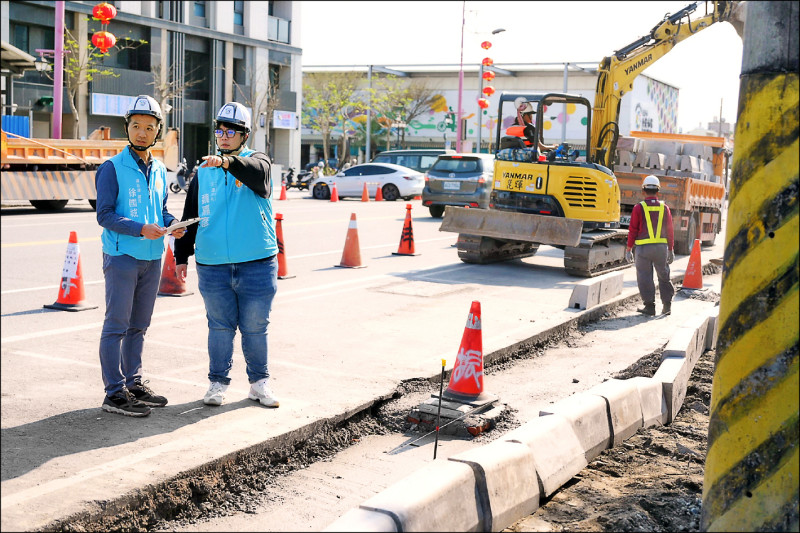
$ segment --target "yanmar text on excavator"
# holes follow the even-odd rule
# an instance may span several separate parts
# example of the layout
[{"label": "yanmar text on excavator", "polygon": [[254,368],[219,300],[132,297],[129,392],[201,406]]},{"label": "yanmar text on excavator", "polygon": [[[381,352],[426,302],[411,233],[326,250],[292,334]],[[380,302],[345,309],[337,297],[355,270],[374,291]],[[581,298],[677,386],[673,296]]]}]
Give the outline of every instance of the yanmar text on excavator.
[{"label": "yanmar text on excavator", "polygon": [[[671,50],[677,43],[717,22],[730,20],[739,2],[707,2],[705,15],[696,14],[699,5],[696,1],[673,15],[667,15],[645,36],[603,59],[598,68],[598,78],[594,105],[580,95],[552,93],[544,94],[501,94],[499,98],[493,187],[488,209],[469,209],[447,206],[440,231],[458,232],[457,246],[459,258],[467,263],[488,263],[532,256],[543,243],[564,250],[564,267],[570,275],[590,277],[630,266],[624,257],[627,230],[620,227],[620,186],[612,169],[620,134],[618,124],[622,95],[632,90],[635,77]],[[570,109],[585,108],[585,119],[581,122],[585,136],[571,146],[564,142],[557,146],[544,144],[544,115],[557,115]],[[502,136],[503,120],[510,112],[516,115],[516,132]],[[528,123],[524,115],[535,118]]]}]

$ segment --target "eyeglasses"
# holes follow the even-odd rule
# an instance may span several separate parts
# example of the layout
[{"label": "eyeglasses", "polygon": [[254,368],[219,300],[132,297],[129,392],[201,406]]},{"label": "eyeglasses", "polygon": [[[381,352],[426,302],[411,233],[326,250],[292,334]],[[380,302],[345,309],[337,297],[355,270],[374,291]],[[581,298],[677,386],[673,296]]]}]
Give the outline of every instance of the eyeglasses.
[{"label": "eyeglasses", "polygon": [[221,138],[224,136],[231,138],[235,136],[239,132],[235,130],[231,129],[224,130],[220,129],[216,129],[214,132],[216,138]]}]

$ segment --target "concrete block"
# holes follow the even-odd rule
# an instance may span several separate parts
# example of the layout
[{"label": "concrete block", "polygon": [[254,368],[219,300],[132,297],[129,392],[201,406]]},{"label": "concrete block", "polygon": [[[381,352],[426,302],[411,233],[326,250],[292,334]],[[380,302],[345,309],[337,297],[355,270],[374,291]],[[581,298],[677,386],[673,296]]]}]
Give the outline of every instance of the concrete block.
[{"label": "concrete block", "polygon": [[650,157],[648,161],[648,167],[652,169],[662,170],[666,170],[666,154],[654,152],[650,153]]},{"label": "concrete block", "polygon": [[643,425],[643,419],[639,393],[635,384],[627,380],[610,379],[585,391],[589,394],[595,394],[604,398],[608,404],[612,435],[611,447],[617,445],[631,436]]},{"label": "concrete block", "polygon": [[669,357],[663,359],[658,369],[652,379],[656,381],[661,382],[664,396],[667,406],[667,424],[672,423],[681,408],[685,398],[688,382],[691,371],[687,358],[683,357]]},{"label": "concrete block", "polygon": [[623,279],[624,273],[621,271],[617,271],[598,276],[593,279],[600,280],[599,303],[605,302],[621,294],[623,286]]},{"label": "concrete block", "polygon": [[678,170],[686,172],[699,172],[700,168],[699,161],[695,156],[687,155],[682,155],[680,161],[679,169]]},{"label": "concrete block", "polygon": [[647,428],[652,426],[665,424],[668,412],[665,398],[664,397],[662,384],[650,378],[642,377],[635,377],[628,380],[635,384],[639,393],[640,403],[642,411],[643,427]]},{"label": "concrete block", "polygon": [[638,151],[636,155],[633,166],[638,167],[647,168],[649,164],[650,153],[645,151]]},{"label": "concrete block", "polygon": [[650,140],[644,139],[642,146],[645,151],[653,153],[660,153],[666,155],[675,155],[681,153],[682,143],[674,141],[656,140]]},{"label": "concrete block", "polygon": [[428,464],[359,505],[362,510],[381,512],[393,517],[399,531],[475,531],[480,529],[482,524],[479,514],[479,507],[476,497],[476,480],[472,469],[469,465],[453,461],[437,460]]},{"label": "concrete block", "polygon": [[[515,441],[527,445],[532,450],[538,479],[540,483],[540,491],[546,497],[551,495],[570,479],[588,465],[583,448],[569,421],[557,414],[537,418],[509,432],[501,438],[505,441]],[[451,525],[450,530],[456,529]]]},{"label": "concrete block", "polygon": [[591,278],[575,283],[572,294],[569,301],[569,309],[587,309],[599,304],[600,300],[600,283],[596,282],[594,278]]},{"label": "concrete block", "polygon": [[635,159],[635,153],[631,151],[619,149],[618,146],[616,164],[626,166],[632,166]]},{"label": "concrete block", "polygon": [[705,338],[708,327],[707,325],[709,317],[706,315],[696,315],[691,317],[677,328],[665,347],[662,356],[662,360],[667,357],[686,357],[689,362],[689,367],[693,368],[699,358],[705,350]]},{"label": "concrete block", "polygon": [[339,532],[343,531],[352,532],[395,532],[400,531],[391,516],[387,514],[375,511],[363,509],[357,507],[350,510],[325,528],[322,530],[328,532]]},{"label": "concrete block", "polygon": [[634,172],[634,167],[630,165],[614,165],[613,169],[615,173],[616,172],[625,172],[630,173]]},{"label": "concrete block", "polygon": [[709,314],[708,324],[706,334],[706,341],[705,350],[716,350],[716,346],[717,344],[719,327],[718,327],[720,307],[718,305],[713,307]]},{"label": "concrete block", "polygon": [[702,144],[694,143],[684,143],[682,154],[696,157],[698,159],[711,161],[713,158],[713,148]]},{"label": "concrete block", "polygon": [[594,394],[579,393],[558,401],[539,412],[539,416],[558,415],[569,421],[583,448],[586,461],[590,462],[603,451],[611,446],[611,428],[606,400]]},{"label": "concrete block", "polygon": [[617,151],[625,151],[636,152],[637,144],[638,139],[633,137],[619,136],[617,143]]},{"label": "concrete block", "polygon": [[452,456],[448,460],[466,463],[472,468],[476,479],[480,502],[486,504],[480,514],[484,518],[483,531],[500,531],[522,518],[531,514],[539,507],[540,494],[532,450],[527,446],[521,443],[506,441],[493,441],[492,443]]},{"label": "concrete block", "polygon": [[665,164],[667,169],[672,170],[680,170],[681,158],[683,156],[676,154],[667,155]]}]

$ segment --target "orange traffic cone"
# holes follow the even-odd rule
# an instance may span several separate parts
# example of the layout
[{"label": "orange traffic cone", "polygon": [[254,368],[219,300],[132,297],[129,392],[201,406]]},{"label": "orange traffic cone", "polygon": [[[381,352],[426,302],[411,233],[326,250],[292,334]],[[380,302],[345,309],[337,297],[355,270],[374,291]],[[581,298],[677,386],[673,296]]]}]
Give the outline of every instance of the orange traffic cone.
[{"label": "orange traffic cone", "polygon": [[177,276],[176,263],[173,253],[174,241],[174,237],[170,236],[164,261],[158,294],[162,296],[173,296],[178,297],[187,296],[194,293],[187,290],[186,283]]},{"label": "orange traffic cone", "polygon": [[286,184],[282,184],[281,191],[280,195],[279,200],[287,200]]},{"label": "orange traffic cone", "polygon": [[44,304],[44,308],[69,311],[78,311],[94,309],[98,307],[89,305],[84,302],[84,289],[80,259],[80,252],[76,232],[71,230],[62,272],[61,281],[57,299],[55,303],[50,305]]},{"label": "orange traffic cone", "polygon": [[339,267],[354,268],[361,268],[366,267],[361,264],[360,250],[357,229],[356,214],[352,212],[349,224],[344,248],[340,264],[335,266]]},{"label": "orange traffic cone", "polygon": [[681,289],[703,289],[702,274],[702,266],[700,252],[701,243],[699,239],[695,239],[690,256],[690,258],[683,280]]},{"label": "orange traffic cone", "polygon": [[399,247],[397,252],[393,252],[393,255],[405,255],[409,256],[420,255],[415,253],[411,214],[412,205],[407,203],[406,210],[407,210]]},{"label": "orange traffic cone", "polygon": [[335,183],[333,183],[332,186],[330,201],[333,202],[338,202],[339,200],[337,189]]},{"label": "orange traffic cone", "polygon": [[479,301],[473,301],[470,310],[457,357],[453,368],[448,386],[443,394],[443,398],[471,402],[484,400],[488,395],[484,394],[483,373],[483,362],[481,324],[481,310]]},{"label": "orange traffic cone", "polygon": [[284,240],[283,242],[282,225],[283,215],[280,213],[276,213],[276,232],[278,248],[278,271],[277,275],[278,279],[288,279],[296,277],[288,275],[288,269],[286,263]]},{"label": "orange traffic cone", "polygon": [[367,186],[367,185],[366,181],[363,188],[361,201],[364,202],[368,202],[369,200],[369,194]]},{"label": "orange traffic cone", "polygon": [[376,190],[375,199],[374,201],[383,201],[382,190],[379,183]]}]

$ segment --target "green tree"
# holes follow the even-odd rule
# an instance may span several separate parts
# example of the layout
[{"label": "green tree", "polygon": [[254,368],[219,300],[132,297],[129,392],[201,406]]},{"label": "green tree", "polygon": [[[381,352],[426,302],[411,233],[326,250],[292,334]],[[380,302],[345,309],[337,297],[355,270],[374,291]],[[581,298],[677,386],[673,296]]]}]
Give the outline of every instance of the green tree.
[{"label": "green tree", "polygon": [[[107,76],[120,77],[113,70],[102,65],[103,58],[111,56],[109,52],[104,53],[94,46],[89,39],[80,42],[69,30],[65,28],[64,43],[64,87],[67,91],[68,101],[74,117],[73,125],[72,138],[79,138],[79,127],[81,118],[77,108],[76,101],[77,95],[81,86],[100,76]],[[113,48],[118,52],[122,50],[136,48],[148,43],[144,39],[134,40],[121,37]],[[52,80],[52,75],[47,76]]]},{"label": "green tree", "polygon": [[[357,93],[360,84],[363,79],[363,74],[352,72],[321,72],[305,74],[303,87],[304,99],[302,123],[321,132],[323,144],[323,157],[326,162],[329,158],[331,139],[331,133],[336,126],[344,123],[343,117],[363,110],[366,106]],[[347,143],[347,132],[345,127],[341,139],[344,147]]]}]

